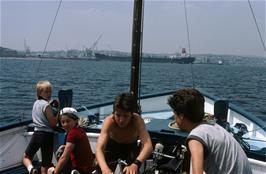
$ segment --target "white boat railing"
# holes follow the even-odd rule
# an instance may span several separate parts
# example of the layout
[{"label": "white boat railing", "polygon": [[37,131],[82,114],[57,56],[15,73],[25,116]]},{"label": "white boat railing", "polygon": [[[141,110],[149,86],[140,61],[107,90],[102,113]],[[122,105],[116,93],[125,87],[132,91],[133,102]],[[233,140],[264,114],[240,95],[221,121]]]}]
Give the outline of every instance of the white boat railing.
[{"label": "white boat railing", "polygon": [[266,162],[259,161],[254,159],[248,158],[250,159],[248,159],[251,165],[252,170],[253,174],[265,174],[266,168]]},{"label": "white boat railing", "polygon": [[27,126],[20,126],[22,127],[17,127],[3,131],[0,132],[0,158],[0,171],[20,165],[21,165],[22,161],[22,156],[27,146],[28,142],[28,140],[25,134],[27,131]]}]

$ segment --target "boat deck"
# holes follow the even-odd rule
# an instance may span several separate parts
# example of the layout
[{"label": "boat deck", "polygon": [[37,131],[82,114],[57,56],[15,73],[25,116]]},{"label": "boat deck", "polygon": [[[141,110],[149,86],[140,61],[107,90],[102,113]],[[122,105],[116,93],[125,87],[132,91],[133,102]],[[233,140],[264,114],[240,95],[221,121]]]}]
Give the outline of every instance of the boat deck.
[{"label": "boat deck", "polygon": [[[15,167],[10,168],[12,169],[8,169],[4,171],[0,172],[0,174],[28,174],[28,172],[25,166],[22,164],[22,165]],[[34,162],[33,165],[38,168],[40,168],[41,163],[39,162]]]}]

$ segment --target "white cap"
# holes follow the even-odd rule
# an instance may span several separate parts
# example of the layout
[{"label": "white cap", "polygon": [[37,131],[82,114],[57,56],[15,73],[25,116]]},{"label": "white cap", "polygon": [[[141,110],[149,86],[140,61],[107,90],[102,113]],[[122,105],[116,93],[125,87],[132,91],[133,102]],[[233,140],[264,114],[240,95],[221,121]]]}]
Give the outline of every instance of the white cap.
[{"label": "white cap", "polygon": [[77,110],[73,108],[69,107],[67,107],[63,108],[60,112],[60,115],[67,114],[72,114],[76,116],[77,116]]}]

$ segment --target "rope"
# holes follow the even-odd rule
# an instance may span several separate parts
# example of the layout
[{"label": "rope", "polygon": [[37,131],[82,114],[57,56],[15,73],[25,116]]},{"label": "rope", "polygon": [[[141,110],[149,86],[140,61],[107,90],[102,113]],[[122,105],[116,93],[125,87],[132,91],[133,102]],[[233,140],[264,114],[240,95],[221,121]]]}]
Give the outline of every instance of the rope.
[{"label": "rope", "polygon": [[[187,36],[188,42],[189,52],[189,56],[191,55],[191,51],[190,40],[189,28],[188,23],[188,18],[187,13],[186,0],[184,0],[184,6],[185,16],[186,26]],[[190,66],[191,72],[191,77],[192,85],[193,89],[195,87],[194,82],[194,76],[193,63],[189,64],[192,66]]]},{"label": "rope", "polygon": [[48,38],[47,38],[45,46],[41,56],[41,61],[40,59],[39,65],[36,72],[36,76],[37,76],[41,65],[43,59],[42,59],[44,54],[46,51],[47,46],[52,32],[53,28],[55,24],[56,19],[61,5],[62,4],[62,0],[60,0],[56,13],[56,14],[53,21],[52,25],[49,32]]},{"label": "rope", "polygon": [[[48,38],[47,38],[45,46],[43,51],[41,57],[38,67],[36,71],[35,77],[37,77],[39,72],[40,67],[43,59],[43,56],[46,51],[47,46],[52,32],[56,19],[57,16],[61,5],[62,4],[62,0],[60,0],[60,2],[57,9],[56,14],[53,21],[51,28],[49,32]],[[25,113],[25,109],[22,114],[22,117],[21,119],[22,121]]]},{"label": "rope", "polygon": [[191,75],[192,87],[195,88],[194,75],[193,63],[191,63],[190,66],[191,71]]},{"label": "rope", "polygon": [[260,40],[262,44],[265,54],[266,57],[266,49],[262,36],[259,28],[258,25],[254,12],[251,4],[250,0],[248,0],[249,6],[254,20],[256,27],[257,30],[260,38]]},{"label": "rope", "polygon": [[185,19],[186,23],[186,27],[187,35],[188,42],[189,52],[189,56],[191,54],[190,41],[189,29],[188,22],[187,12],[186,5],[186,0],[184,0],[184,5],[185,17],[186,21]]}]

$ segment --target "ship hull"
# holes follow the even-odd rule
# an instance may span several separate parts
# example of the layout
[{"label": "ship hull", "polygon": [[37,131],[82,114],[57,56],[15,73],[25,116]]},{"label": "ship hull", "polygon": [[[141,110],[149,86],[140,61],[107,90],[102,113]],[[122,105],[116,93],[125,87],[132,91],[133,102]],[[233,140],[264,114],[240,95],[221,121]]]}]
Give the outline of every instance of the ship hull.
[{"label": "ship hull", "polygon": [[[188,64],[195,62],[195,57],[182,57],[170,58],[166,56],[158,57],[147,56],[143,56],[142,58],[142,62],[153,62],[170,63]],[[104,60],[121,61],[131,61],[131,57],[129,56],[118,56],[105,54],[95,53],[95,56],[97,60]]]}]

